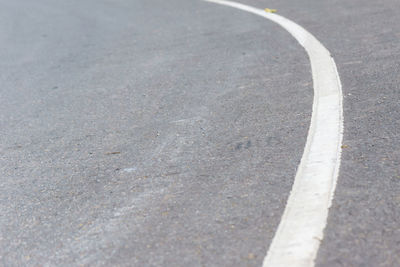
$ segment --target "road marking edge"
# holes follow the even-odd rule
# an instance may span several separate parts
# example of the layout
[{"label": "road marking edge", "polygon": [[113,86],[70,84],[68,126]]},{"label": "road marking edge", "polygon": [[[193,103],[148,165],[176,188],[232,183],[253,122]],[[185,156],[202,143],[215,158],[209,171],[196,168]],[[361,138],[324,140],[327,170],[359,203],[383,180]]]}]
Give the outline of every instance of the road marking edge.
[{"label": "road marking edge", "polygon": [[340,167],[341,153],[341,147],[343,136],[343,108],[342,103],[343,99],[340,79],[335,62],[329,51],[310,33],[298,24],[282,16],[236,2],[221,0],[203,0],[205,1],[232,7],[264,17],[276,23],[288,31],[306,51],[311,62],[314,90],[314,95],[312,116],[305,147],[282,218],[263,263],[263,267],[276,266],[308,267],[314,266],[318,250],[323,238],[323,232],[326,227],[329,209],[333,199]]}]

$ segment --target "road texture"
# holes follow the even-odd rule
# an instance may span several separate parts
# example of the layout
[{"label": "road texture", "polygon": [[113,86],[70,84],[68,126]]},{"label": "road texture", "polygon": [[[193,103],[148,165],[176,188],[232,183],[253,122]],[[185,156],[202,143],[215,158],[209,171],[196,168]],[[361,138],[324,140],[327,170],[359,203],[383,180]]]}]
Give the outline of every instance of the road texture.
[{"label": "road texture", "polygon": [[330,51],[334,56],[342,81],[344,97],[344,145],[340,175],[325,235],[317,259],[317,266],[400,266],[400,93],[400,13],[400,2],[390,0],[378,1],[357,1],[330,1],[326,3],[319,1],[264,1],[246,1],[247,4],[261,7],[268,5],[278,9],[280,14],[289,17],[313,33]]},{"label": "road texture", "polygon": [[[312,108],[312,85],[310,63],[304,50],[287,32],[269,21],[244,12],[200,1],[56,0],[0,0],[0,265],[5,266],[260,266],[280,221],[305,144]],[[343,84],[345,128],[341,171],[325,234],[317,259],[317,266],[400,266],[400,167],[400,108],[400,22],[400,3],[394,0],[364,1],[247,0],[242,2],[258,7],[277,8],[279,13],[303,26],[320,40],[334,55]]]}]

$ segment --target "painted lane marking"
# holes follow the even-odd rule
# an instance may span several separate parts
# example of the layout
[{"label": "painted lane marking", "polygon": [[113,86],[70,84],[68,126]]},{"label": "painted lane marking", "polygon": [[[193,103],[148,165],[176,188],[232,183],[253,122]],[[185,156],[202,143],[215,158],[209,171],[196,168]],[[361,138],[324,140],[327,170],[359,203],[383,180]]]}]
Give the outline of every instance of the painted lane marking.
[{"label": "painted lane marking", "polygon": [[277,14],[268,13],[263,10],[234,2],[219,0],[204,0],[210,2],[237,8],[264,17],[278,24],[289,32],[305,49],[308,54],[311,64],[314,89],[314,96],[311,122],[303,155],[295,177],[294,183],[284,212],[280,223],[263,263],[264,267],[270,266],[297,267],[313,266],[321,242],[323,238],[323,231],[327,223],[328,211],[331,205],[337,181],[340,164],[343,127],[342,88],[336,65],[328,50],[310,33],[299,25]]}]

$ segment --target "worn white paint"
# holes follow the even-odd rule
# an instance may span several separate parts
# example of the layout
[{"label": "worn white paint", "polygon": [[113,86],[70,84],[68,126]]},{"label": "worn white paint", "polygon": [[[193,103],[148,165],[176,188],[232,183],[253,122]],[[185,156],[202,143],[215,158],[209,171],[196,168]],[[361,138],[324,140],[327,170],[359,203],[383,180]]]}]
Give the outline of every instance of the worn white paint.
[{"label": "worn white paint", "polygon": [[311,63],[314,88],[314,98],[311,122],[305,148],[285,210],[280,223],[263,264],[264,267],[270,266],[297,267],[313,266],[321,242],[323,238],[323,231],[327,222],[328,211],[332,201],[339,171],[343,126],[342,93],[340,80],[335,63],[329,52],[313,35],[297,24],[277,14],[268,13],[263,10],[234,2],[217,0],[205,0],[207,1],[240,9],[266,18],[278,24],[288,31],[307,51]]},{"label": "worn white paint", "polygon": [[129,168],[125,168],[121,171],[131,173],[136,171],[138,169],[135,167],[131,167]]}]

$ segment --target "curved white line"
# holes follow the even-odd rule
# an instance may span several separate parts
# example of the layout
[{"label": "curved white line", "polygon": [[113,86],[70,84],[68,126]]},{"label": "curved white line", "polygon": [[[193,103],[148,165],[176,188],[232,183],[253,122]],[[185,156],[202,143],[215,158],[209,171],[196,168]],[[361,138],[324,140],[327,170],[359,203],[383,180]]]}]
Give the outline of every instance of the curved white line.
[{"label": "curved white line", "polygon": [[280,223],[263,264],[264,267],[269,266],[298,267],[313,266],[321,242],[323,238],[323,231],[327,222],[328,211],[332,201],[337,181],[340,164],[343,123],[342,92],[340,80],[335,63],[328,50],[311,34],[299,25],[277,14],[268,13],[263,10],[234,2],[219,0],[205,0],[207,1],[240,9],[266,18],[278,24],[288,31],[305,49],[308,54],[311,63],[314,88],[314,97],[312,117],[304,152],[301,160],[287,204]]}]

